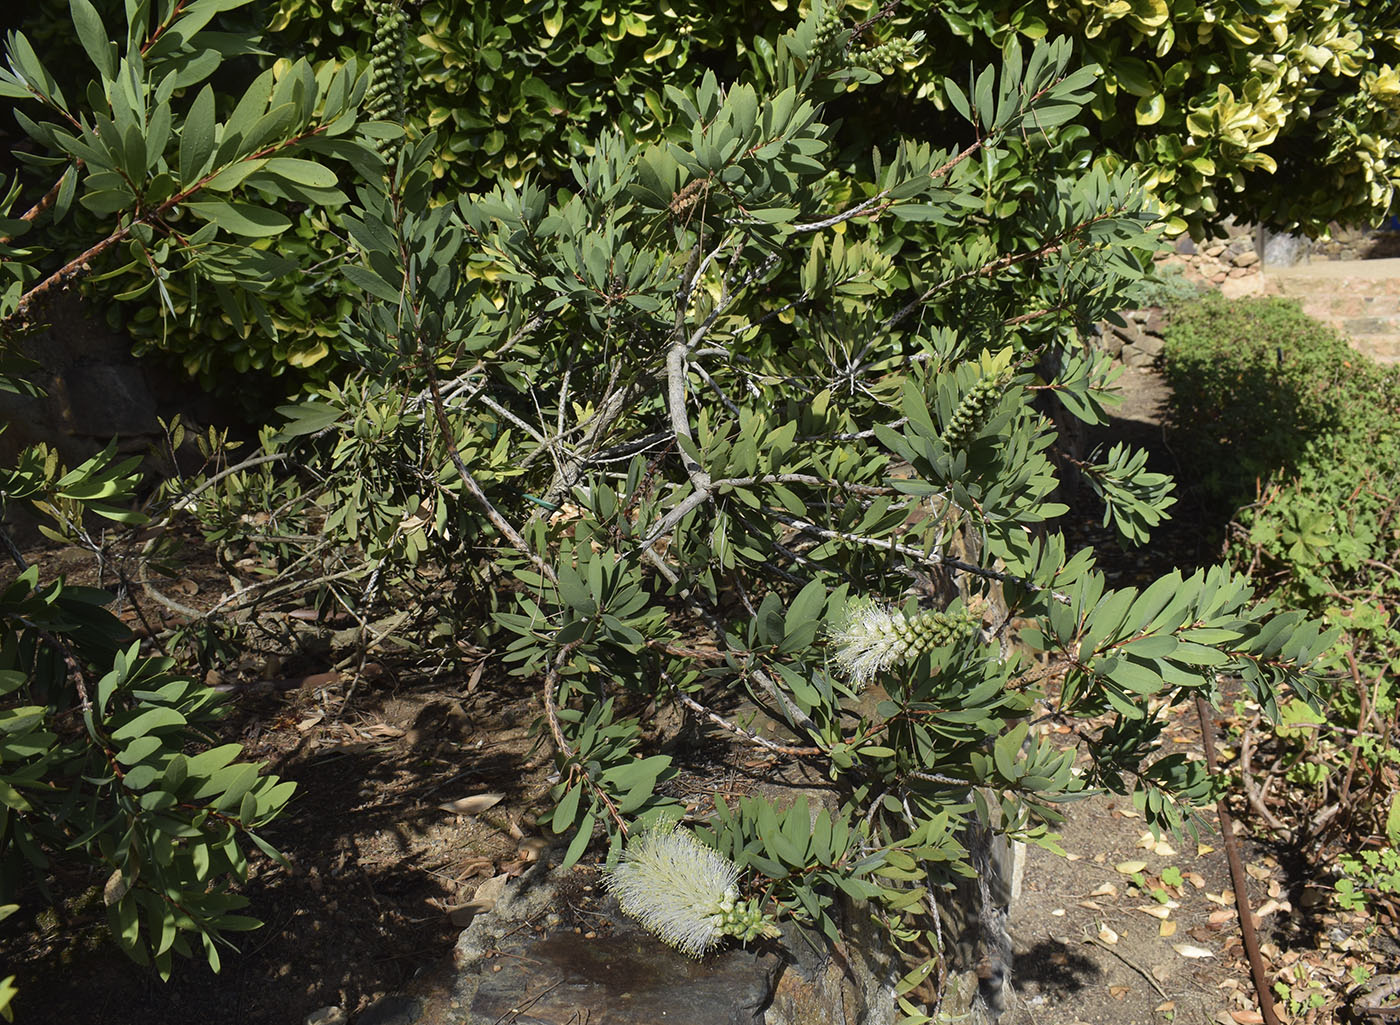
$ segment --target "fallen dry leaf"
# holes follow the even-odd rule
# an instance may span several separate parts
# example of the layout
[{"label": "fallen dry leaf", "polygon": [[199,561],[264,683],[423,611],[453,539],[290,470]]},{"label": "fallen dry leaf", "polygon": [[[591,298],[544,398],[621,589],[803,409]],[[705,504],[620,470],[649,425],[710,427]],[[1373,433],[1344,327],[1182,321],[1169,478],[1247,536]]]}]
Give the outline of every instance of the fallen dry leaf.
[{"label": "fallen dry leaf", "polygon": [[1262,882],[1267,882],[1272,878],[1272,874],[1268,869],[1251,864],[1244,865],[1247,874],[1251,877]]},{"label": "fallen dry leaf", "polygon": [[1144,831],[1139,838],[1136,845],[1140,848],[1147,850],[1151,850],[1156,844],[1157,840],[1150,831]]},{"label": "fallen dry leaf", "polygon": [[1154,1010],[1162,1013],[1174,1011],[1176,1007],[1175,1002],[1169,1000],[1158,1005]]},{"label": "fallen dry leaf", "polygon": [[470,924],[473,918],[477,915],[493,909],[496,903],[494,897],[484,899],[476,899],[448,910],[448,916],[452,925],[463,928]]},{"label": "fallen dry leaf", "polygon": [[1197,889],[1203,890],[1206,886],[1206,882],[1203,876],[1198,873],[1192,871],[1183,873],[1183,878],[1188,881]]},{"label": "fallen dry leaf", "polygon": [[1119,936],[1113,929],[1106,925],[1101,925],[1098,934],[1098,938],[1103,942],[1110,945],[1118,942]]},{"label": "fallen dry leaf", "polygon": [[548,841],[540,837],[528,837],[520,841],[517,848],[517,856],[522,860],[528,862],[537,861],[543,852],[548,849]]},{"label": "fallen dry leaf", "polygon": [[1169,858],[1177,856],[1177,851],[1172,846],[1165,841],[1160,841],[1154,845],[1153,852],[1160,857]]},{"label": "fallen dry leaf", "polygon": [[1133,875],[1144,870],[1147,866],[1145,861],[1134,860],[1118,863],[1115,867],[1116,871],[1122,874],[1129,875]]},{"label": "fallen dry leaf", "polygon": [[1089,894],[1090,897],[1097,897],[1104,896],[1111,897],[1117,895],[1116,887],[1111,883],[1105,882]]},{"label": "fallen dry leaf", "polygon": [[453,814],[472,815],[477,814],[490,808],[503,800],[504,795],[499,793],[482,793],[437,805],[442,810]]},{"label": "fallen dry leaf", "polygon": [[1171,909],[1163,905],[1156,905],[1152,906],[1137,906],[1135,910],[1163,921],[1170,917]]},{"label": "fallen dry leaf", "polygon": [[1229,921],[1235,917],[1235,913],[1231,911],[1223,909],[1211,912],[1208,918],[1209,924],[1213,926],[1219,926]]},{"label": "fallen dry leaf", "polygon": [[1050,915],[1054,917],[1064,917],[1066,913],[1065,909],[1061,908],[1058,908],[1051,910]]},{"label": "fallen dry leaf", "polygon": [[1123,1000],[1129,991],[1129,987],[1120,985],[1110,985],[1109,990],[1110,996],[1118,1000]]},{"label": "fallen dry leaf", "polygon": [[1255,913],[1256,917],[1262,918],[1279,911],[1287,912],[1291,910],[1291,905],[1286,901],[1281,902],[1273,899],[1268,899]]},{"label": "fallen dry leaf", "polygon": [[1173,949],[1179,954],[1184,957],[1193,958],[1206,958],[1215,956],[1213,952],[1205,948],[1189,944],[1182,943],[1173,945]]},{"label": "fallen dry leaf", "polygon": [[503,895],[510,876],[502,873],[484,881],[478,886],[474,894],[474,901],[490,900],[494,902]]},{"label": "fallen dry leaf", "polygon": [[1264,1020],[1262,1016],[1259,1012],[1251,1010],[1238,1010],[1229,1012],[1231,1017],[1238,1025],[1263,1025]]},{"label": "fallen dry leaf", "polygon": [[1233,891],[1226,890],[1218,894],[1205,893],[1204,895],[1207,900],[1213,903],[1223,906],[1234,906],[1235,900]]},{"label": "fallen dry leaf", "polygon": [[1177,929],[1178,923],[1174,920],[1164,920],[1159,923],[1159,936],[1163,938],[1168,938],[1174,935]]},{"label": "fallen dry leaf", "polygon": [[1203,844],[1197,844],[1197,857],[1203,857],[1214,852],[1215,848],[1209,845]]},{"label": "fallen dry leaf", "polygon": [[458,868],[456,878],[460,880],[464,880],[477,875],[485,875],[489,876],[494,874],[495,867],[493,859],[483,857],[476,857],[465,860]]}]

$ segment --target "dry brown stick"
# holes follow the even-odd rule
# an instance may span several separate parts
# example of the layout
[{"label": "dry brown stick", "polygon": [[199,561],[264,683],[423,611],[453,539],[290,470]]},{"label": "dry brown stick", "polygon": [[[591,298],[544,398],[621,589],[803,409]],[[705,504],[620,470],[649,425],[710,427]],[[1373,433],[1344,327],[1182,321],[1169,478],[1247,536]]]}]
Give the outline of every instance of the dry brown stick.
[{"label": "dry brown stick", "polygon": [[[1236,902],[1242,940],[1250,965],[1251,975],[1264,1025],[1281,1025],[1275,1009],[1265,967],[1263,963],[1248,897],[1247,881],[1234,834],[1232,821],[1223,796],[1217,803],[1217,811]],[[1213,777],[1219,773],[1209,709],[1199,693],[1195,696],[1196,711],[1199,719],[1208,770]]]},{"label": "dry brown stick", "polygon": [[1240,745],[1241,777],[1243,787],[1250,805],[1259,816],[1287,843],[1292,841],[1294,832],[1269,811],[1259,790],[1253,783],[1251,758],[1253,746],[1252,724],[1243,731]]},{"label": "dry brown stick", "polygon": [[1086,937],[1086,942],[1096,945],[1118,957],[1122,962],[1142,976],[1160,996],[1166,999],[1168,995],[1152,974],[1131,960],[1120,951],[1097,937]]}]

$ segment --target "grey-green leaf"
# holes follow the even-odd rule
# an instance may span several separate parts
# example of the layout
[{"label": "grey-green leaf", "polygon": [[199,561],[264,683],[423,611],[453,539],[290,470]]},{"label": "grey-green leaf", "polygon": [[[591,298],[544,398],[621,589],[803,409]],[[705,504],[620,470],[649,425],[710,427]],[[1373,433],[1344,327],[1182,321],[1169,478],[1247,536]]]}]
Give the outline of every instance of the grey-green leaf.
[{"label": "grey-green leaf", "polygon": [[214,146],[214,98],[212,88],[206,85],[200,92],[191,106],[182,128],[179,155],[179,170],[181,184],[188,189],[203,171]]},{"label": "grey-green leaf", "polygon": [[281,214],[263,207],[243,202],[223,202],[211,200],[187,203],[187,209],[231,234],[253,238],[274,236],[288,230],[291,225],[290,219]]},{"label": "grey-green leaf", "polygon": [[116,72],[116,61],[115,48],[97,10],[89,0],[70,0],[70,10],[79,39],[88,56],[106,81],[112,81]]}]

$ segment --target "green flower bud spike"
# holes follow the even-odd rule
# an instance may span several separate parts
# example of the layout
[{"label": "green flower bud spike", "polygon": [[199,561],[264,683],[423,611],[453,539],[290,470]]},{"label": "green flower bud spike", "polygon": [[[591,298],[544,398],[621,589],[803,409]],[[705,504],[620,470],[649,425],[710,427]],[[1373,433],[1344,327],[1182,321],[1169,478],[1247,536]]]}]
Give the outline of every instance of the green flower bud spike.
[{"label": "green flower bud spike", "polygon": [[883,68],[897,68],[917,55],[918,46],[925,34],[921,31],[911,38],[896,38],[876,46],[854,50],[849,55],[849,61],[853,66],[875,70]]},{"label": "green flower bud spike", "polygon": [[977,435],[1000,403],[1005,382],[1000,375],[983,377],[964,396],[954,411],[942,433],[941,440],[950,451],[964,450]]},{"label": "green flower bud spike", "polygon": [[[400,122],[404,119],[406,83],[405,76],[405,29],[407,18],[396,0],[370,0],[366,8],[374,20],[374,40],[371,47],[371,82],[364,100],[364,111],[367,120]],[[375,144],[386,156],[391,147],[380,141]]]},{"label": "green flower bud spike", "polygon": [[982,353],[975,371],[977,376],[973,381],[959,375],[965,390],[956,406],[948,414],[939,438],[949,452],[964,451],[981,432],[1001,404],[1012,373],[1012,351],[1008,346],[996,353]]},{"label": "green flower bud spike", "polygon": [[779,928],[759,910],[756,900],[740,900],[737,886],[738,870],[733,863],[672,822],[648,828],[631,841],[606,883],[626,914],[634,918],[664,942],[686,955],[698,958],[719,945],[728,936],[744,942],[779,935]]},{"label": "green flower bud spike", "polygon": [[837,665],[857,684],[863,685],[871,681],[878,672],[912,661],[930,650],[948,645],[971,633],[973,623],[962,613],[931,610],[922,610],[912,617],[879,602],[856,603],[848,609],[845,620],[831,632]]}]

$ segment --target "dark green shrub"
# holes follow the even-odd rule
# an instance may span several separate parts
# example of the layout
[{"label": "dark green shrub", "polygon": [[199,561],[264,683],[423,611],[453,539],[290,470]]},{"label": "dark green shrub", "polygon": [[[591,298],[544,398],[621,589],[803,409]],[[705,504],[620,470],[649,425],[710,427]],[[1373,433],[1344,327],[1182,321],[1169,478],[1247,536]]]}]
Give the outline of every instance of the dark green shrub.
[{"label": "dark green shrub", "polygon": [[1338,900],[1346,907],[1360,906],[1370,894],[1400,892],[1395,869],[1400,841],[1400,800],[1388,787],[1400,756],[1386,739],[1399,727],[1394,676],[1400,669],[1400,632],[1392,615],[1400,594],[1400,367],[1381,367],[1349,348],[1345,340],[1282,299],[1230,301],[1215,296],[1175,311],[1167,337],[1166,357],[1181,452],[1212,485],[1211,500],[1234,515],[1227,537],[1227,558],[1286,606],[1307,609],[1344,632],[1332,655],[1335,672],[1323,683],[1323,715],[1295,699],[1283,705],[1283,724],[1243,743],[1265,748],[1288,786],[1288,827],[1295,842],[1336,852],[1346,876],[1338,885]]},{"label": "dark green shrub", "polygon": [[[1145,0],[1129,5],[1091,0],[905,0],[882,18],[878,0],[793,4],[786,0],[745,0],[717,5],[696,0],[579,0],[572,2],[433,0],[422,5],[331,0],[279,0],[264,7],[279,48],[328,59],[376,57],[395,101],[376,115],[405,120],[414,132],[438,132],[432,172],[456,191],[482,192],[499,176],[519,185],[527,173],[557,181],[570,160],[590,154],[601,131],[614,126],[637,141],[653,142],[678,124],[665,86],[710,68],[723,80],[771,75],[773,42],[813,7],[826,12],[823,46],[849,58],[849,82],[889,78],[852,96],[832,97],[840,166],[859,169],[874,145],[888,151],[895,136],[968,140],[954,99],[967,66],[994,64],[1007,41],[1069,35],[1082,56],[1103,66],[1085,109],[1055,111],[1076,121],[1061,140],[1084,143],[1105,172],[1133,168],[1155,196],[1171,229],[1207,233],[1227,214],[1321,231],[1331,220],[1373,220],[1389,206],[1397,178],[1397,53],[1391,5],[1340,0],[1269,0],[1222,9],[1199,0]],[[266,318],[240,323],[201,313],[176,286],[169,319],[147,302],[128,324],[142,351],[169,353],[207,388],[216,385],[230,368],[323,383],[340,367],[333,328],[349,314],[354,301],[334,271],[344,254],[344,233],[333,212],[311,206],[278,242],[278,253],[300,267],[318,268],[309,282],[290,274],[269,281],[261,292]],[[1047,178],[1009,145],[1002,158],[1024,165],[1025,188],[987,196],[1001,222],[1008,224]],[[225,24],[224,48],[257,34]],[[138,280],[129,274],[112,281],[108,294],[130,293]],[[121,5],[105,0],[98,6],[116,16]]]},{"label": "dark green shrub", "polygon": [[1164,366],[1173,394],[1171,409],[1172,444],[1182,462],[1193,467],[1192,478],[1211,509],[1225,515],[1256,497],[1259,484],[1276,472],[1296,470],[1308,443],[1337,424],[1347,397],[1346,384],[1360,372],[1361,359],[1335,331],[1303,314],[1295,302],[1280,298],[1259,298],[1231,301],[1213,293],[1202,300],[1173,307],[1164,334]]}]

